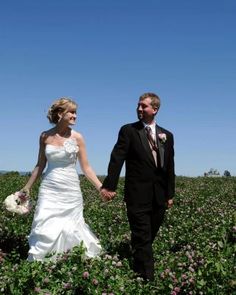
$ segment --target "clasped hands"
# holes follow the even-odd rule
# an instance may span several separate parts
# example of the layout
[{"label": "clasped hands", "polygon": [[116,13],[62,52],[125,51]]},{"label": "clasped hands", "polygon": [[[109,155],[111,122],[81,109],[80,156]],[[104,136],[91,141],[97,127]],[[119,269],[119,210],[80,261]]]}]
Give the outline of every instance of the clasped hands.
[{"label": "clasped hands", "polygon": [[101,188],[100,192],[101,198],[102,196],[103,201],[110,201],[115,197],[116,193],[116,192],[111,191],[105,188]]}]

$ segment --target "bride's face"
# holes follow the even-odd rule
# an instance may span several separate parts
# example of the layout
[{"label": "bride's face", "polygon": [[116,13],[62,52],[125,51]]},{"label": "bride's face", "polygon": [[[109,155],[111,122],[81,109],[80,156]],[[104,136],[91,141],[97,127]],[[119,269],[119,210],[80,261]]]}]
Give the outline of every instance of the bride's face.
[{"label": "bride's face", "polygon": [[74,125],[76,122],[77,114],[76,109],[72,109],[68,110],[64,113],[62,114],[61,121],[63,120],[63,121],[69,125]]}]

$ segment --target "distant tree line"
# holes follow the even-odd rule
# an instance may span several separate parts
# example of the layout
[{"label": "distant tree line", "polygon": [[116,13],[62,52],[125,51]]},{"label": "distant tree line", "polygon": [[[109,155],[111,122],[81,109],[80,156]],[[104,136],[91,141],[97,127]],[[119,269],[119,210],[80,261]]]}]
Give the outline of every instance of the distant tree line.
[{"label": "distant tree line", "polygon": [[[209,177],[209,176],[212,177],[219,177],[220,175],[219,171],[216,169],[211,168],[209,171],[204,173],[204,176]],[[231,173],[227,170],[225,170],[223,174],[223,176],[228,177],[232,176],[231,175]]]}]

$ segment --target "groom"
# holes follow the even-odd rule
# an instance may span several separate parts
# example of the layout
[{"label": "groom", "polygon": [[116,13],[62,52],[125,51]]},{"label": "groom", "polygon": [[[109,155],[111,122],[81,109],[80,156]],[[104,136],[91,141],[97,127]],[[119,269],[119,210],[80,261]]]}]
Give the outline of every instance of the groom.
[{"label": "groom", "polygon": [[131,243],[133,254],[133,270],[146,280],[154,281],[154,264],[152,244],[159,229],[163,221],[166,207],[170,208],[173,204],[175,185],[174,160],[174,149],[173,134],[159,126],[155,122],[155,117],[160,107],[160,99],[155,93],[144,93],[139,99],[137,107],[138,122],[125,125],[120,129],[117,142],[112,151],[108,168],[108,174],[103,183],[101,193],[104,199],[109,200],[115,193],[119,179],[120,172],[125,161],[126,166],[125,185],[125,193],[124,198],[127,208],[127,214],[130,226],[131,234]]}]

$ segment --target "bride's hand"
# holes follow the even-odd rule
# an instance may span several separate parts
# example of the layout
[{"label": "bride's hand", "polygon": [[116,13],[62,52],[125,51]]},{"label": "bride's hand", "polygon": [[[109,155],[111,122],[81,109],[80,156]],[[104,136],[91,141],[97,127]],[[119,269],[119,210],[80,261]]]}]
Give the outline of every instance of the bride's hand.
[{"label": "bride's hand", "polygon": [[30,196],[30,189],[26,187],[24,187],[19,191],[26,194],[26,196]]}]

